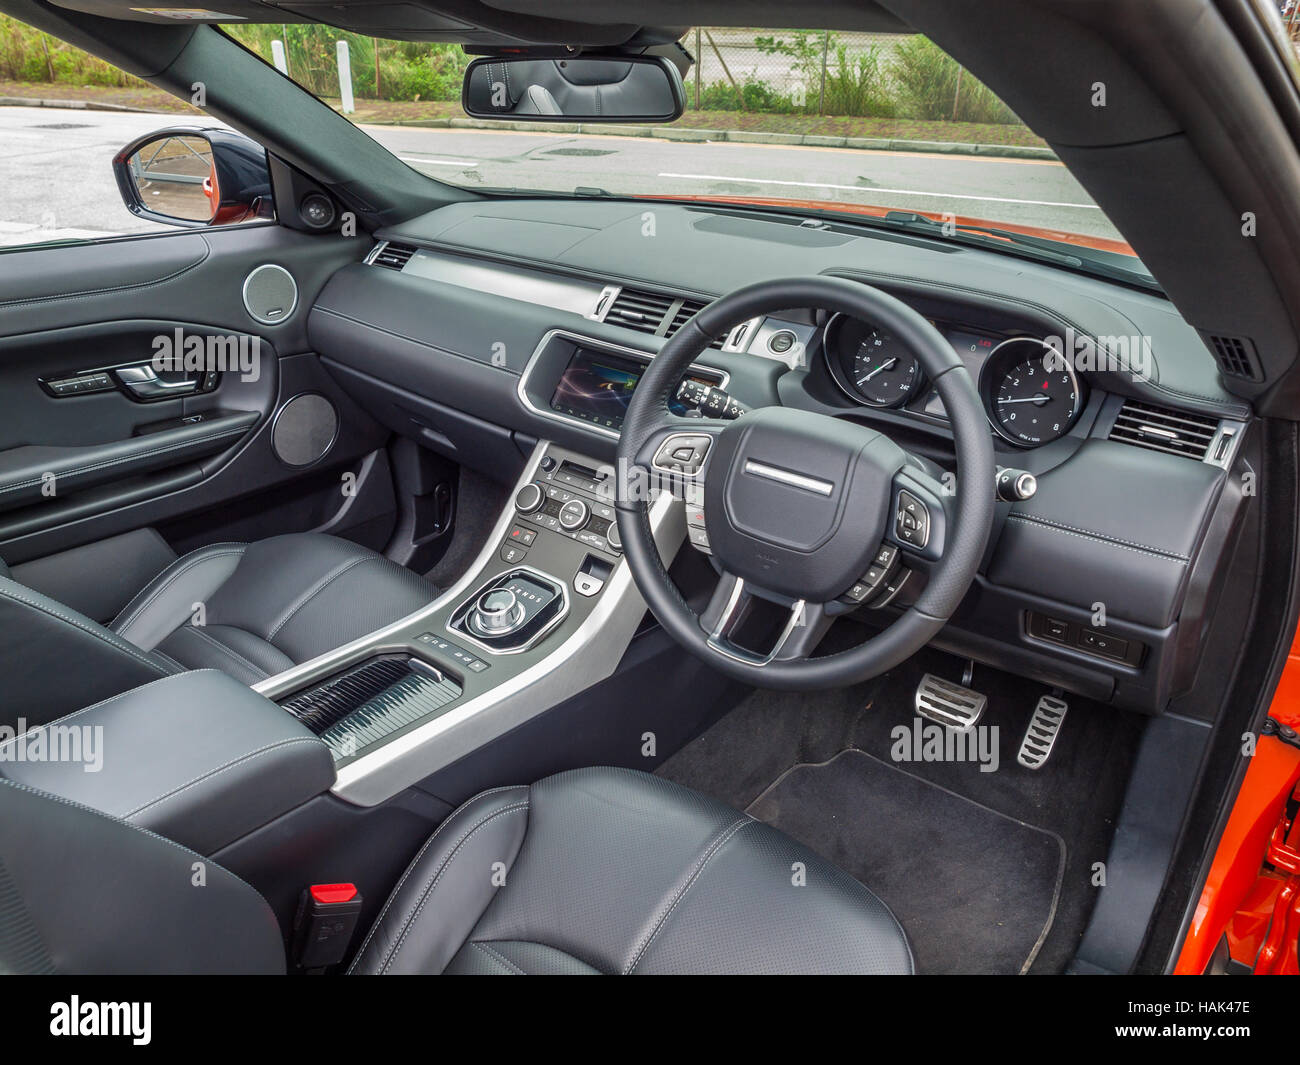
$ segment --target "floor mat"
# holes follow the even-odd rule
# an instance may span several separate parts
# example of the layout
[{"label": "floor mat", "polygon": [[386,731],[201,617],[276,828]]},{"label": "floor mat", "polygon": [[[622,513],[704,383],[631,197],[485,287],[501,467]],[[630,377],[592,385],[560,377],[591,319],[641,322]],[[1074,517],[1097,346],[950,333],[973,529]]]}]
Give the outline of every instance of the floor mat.
[{"label": "floor mat", "polygon": [[926,974],[969,972],[1013,974],[1027,971],[1051,927],[1065,865],[1065,845],[1059,836],[996,812],[852,748],[822,763],[796,765],[781,776],[751,803],[747,812],[796,838],[867,885],[893,910],[911,940],[918,972]]}]

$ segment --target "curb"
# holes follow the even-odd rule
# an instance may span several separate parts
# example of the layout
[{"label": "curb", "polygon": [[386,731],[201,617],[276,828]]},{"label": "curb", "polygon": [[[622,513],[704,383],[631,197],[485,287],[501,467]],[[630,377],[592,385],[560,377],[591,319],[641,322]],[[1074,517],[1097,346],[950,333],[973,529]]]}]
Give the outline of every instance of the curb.
[{"label": "curb", "polygon": [[[506,122],[467,118],[448,117],[424,119],[369,119],[362,122],[368,125],[513,131],[543,133],[592,134],[657,139],[676,142],[718,142],[960,155],[1056,161],[1058,157],[1052,149],[1043,147],[842,136],[819,134],[797,134],[595,123],[531,122]],[[148,109],[90,101],[0,96],[0,106],[19,106],[141,113],[152,113]]]},{"label": "curb", "polygon": [[425,119],[363,119],[361,124],[376,125],[552,133],[587,134],[658,139],[677,142],[720,142],[943,154],[1056,161],[1058,157],[1052,149],[1044,147],[843,136],[819,134],[799,134],[615,124],[546,122],[511,122],[455,117]]},{"label": "curb", "polygon": [[0,96],[0,106],[15,106],[116,112],[151,113],[148,109],[93,101]]}]

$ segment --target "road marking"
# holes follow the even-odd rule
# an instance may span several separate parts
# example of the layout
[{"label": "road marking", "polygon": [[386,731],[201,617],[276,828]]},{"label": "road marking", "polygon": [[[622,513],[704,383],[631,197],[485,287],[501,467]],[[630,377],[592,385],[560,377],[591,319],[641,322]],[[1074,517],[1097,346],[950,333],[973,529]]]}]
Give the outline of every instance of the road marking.
[{"label": "road marking", "polygon": [[401,160],[414,163],[421,163],[429,165],[450,166],[478,166],[480,161],[474,160],[461,160],[417,157],[405,156],[398,156]]},{"label": "road marking", "polygon": [[922,196],[949,199],[1041,206],[1099,210],[1097,205],[1072,202],[1045,201],[902,189],[894,189],[823,182],[811,182],[718,175],[660,172],[657,177],[698,180],[740,182],[749,184],[794,186],[817,189],[835,189],[870,194]]}]

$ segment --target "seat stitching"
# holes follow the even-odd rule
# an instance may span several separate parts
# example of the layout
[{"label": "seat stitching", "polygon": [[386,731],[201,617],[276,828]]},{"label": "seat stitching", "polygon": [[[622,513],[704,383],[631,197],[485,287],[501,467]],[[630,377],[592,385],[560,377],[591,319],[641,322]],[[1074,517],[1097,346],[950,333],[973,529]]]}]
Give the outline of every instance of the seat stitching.
[{"label": "seat stitching", "polygon": [[1183,566],[1188,562],[1187,556],[1158,551],[1093,532],[1073,529],[1036,515],[1008,514],[1006,520],[1020,522],[1077,538],[1106,544],[1115,548]]},{"label": "seat stitching", "polygon": [[[201,548],[196,551],[173,563],[169,568],[174,570],[124,622],[120,619],[148,592],[150,587],[163,577],[162,573],[138,593],[123,609],[109,626],[117,631],[129,627],[148,606],[168,587],[185,572],[207,560],[230,554],[242,554],[248,545],[230,542]],[[238,550],[227,550],[233,546]]]},{"label": "seat stitching", "polygon": [[[106,469],[125,463],[141,461],[145,457],[163,454],[185,448],[197,447],[248,431],[248,427],[239,427],[209,434],[205,436],[187,439],[143,453],[133,453],[114,459],[65,469],[54,474],[56,480],[66,480],[102,469]],[[41,485],[44,480],[43,476],[0,486],[0,495]]]},{"label": "seat stitching", "polygon": [[473,834],[496,818],[521,809],[528,809],[531,799],[502,808],[488,815],[469,828],[455,843],[431,880],[422,891],[416,909],[403,924],[401,934],[380,969],[380,975],[384,975],[403,945],[411,928],[417,920],[433,890],[462,847]]},{"label": "seat stitching", "polygon": [[355,969],[404,884],[432,844],[437,840],[444,829],[464,810],[478,800],[494,794],[518,789],[521,785],[512,785],[499,787],[482,792],[468,799],[453,811],[440,823],[409,864],[387,899],[377,918],[370,928],[348,969],[349,974]]},{"label": "seat stitching", "polygon": [[43,605],[9,589],[0,587],[0,595],[19,601],[41,612],[59,619],[122,653],[128,654],[157,672],[161,677],[171,676],[160,664],[149,659],[140,651],[121,638],[112,639],[108,637],[117,635],[107,630],[98,632],[53,608]]},{"label": "seat stitching", "polygon": [[[0,743],[0,752],[12,744],[17,742],[20,738],[33,732],[46,730],[94,710],[114,701],[132,694],[159,681],[149,681],[124,692],[120,692],[99,701],[89,706],[81,708],[45,723]],[[194,674],[203,672],[220,673],[219,669],[208,669],[187,671]],[[171,679],[168,677],[160,679]]]},{"label": "seat stitching", "polygon": [[365,557],[351,559],[333,570],[314,587],[304,594],[273,626],[269,631],[267,637],[269,642],[292,618],[329,584],[349,571],[362,563],[377,560]]},{"label": "seat stitching", "polygon": [[181,625],[175,632],[189,631],[225,653],[234,660],[263,678],[269,676],[268,671],[259,666],[244,656],[221,642],[198,626],[188,625]]},{"label": "seat stitching", "polygon": [[211,254],[211,246],[204,240],[204,253],[198,258],[170,274],[155,279],[94,289],[86,289],[44,296],[20,298],[0,303],[0,307],[15,307],[64,301],[80,301],[91,297],[115,293],[159,287],[195,269],[204,263]]},{"label": "seat stitching", "polygon": [[649,937],[638,950],[628,967],[624,971],[624,975],[630,975],[660,932],[665,926],[671,914],[696,881],[712,858],[731,837],[748,824],[756,823],[753,818],[742,816],[718,837],[708,848],[686,882],[678,892],[667,910],[659,919]]},{"label": "seat stitching", "polygon": [[197,777],[187,783],[169,791],[125,814],[126,818],[134,817],[149,808],[227,770],[267,752],[290,745],[308,743],[325,745],[318,737],[298,737],[279,741],[264,746],[229,762]]},{"label": "seat stitching", "polygon": [[111,822],[122,825],[168,845],[197,860],[204,865],[210,865],[225,873],[257,895],[270,908],[264,896],[250,884],[213,859],[142,826],[135,824],[117,816],[50,792],[41,790],[11,779],[0,777],[0,783],[92,814]]},{"label": "seat stitching", "polygon": [[188,672],[190,669],[173,657],[155,648],[149,651],[148,653],[163,660],[176,668],[178,672]]},{"label": "seat stitching", "polygon": [[520,975],[528,975],[524,970],[491,947],[486,942],[476,941],[470,944],[478,948],[508,968],[513,974]]}]

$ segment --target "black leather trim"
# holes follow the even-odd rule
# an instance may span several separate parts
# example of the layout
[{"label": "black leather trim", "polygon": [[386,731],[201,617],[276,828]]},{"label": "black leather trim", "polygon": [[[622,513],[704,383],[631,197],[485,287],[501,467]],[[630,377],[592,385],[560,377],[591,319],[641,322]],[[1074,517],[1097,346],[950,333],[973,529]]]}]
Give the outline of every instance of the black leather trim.
[{"label": "black leather trim", "polygon": [[8,875],[9,910],[21,904],[29,934],[24,938],[0,936],[0,972],[55,972],[73,974],[283,974],[285,962],[282,934],[271,908],[252,887],[209,859],[173,841],[89,807],[0,778],[0,859]]},{"label": "black leather trim", "polygon": [[408,868],[357,955],[351,970],[360,973],[910,973],[914,966],[905,935],[887,908],[861,884],[770,826],[666,780],[630,770],[595,768],[562,773],[527,787],[497,789],[475,797],[447,818]]},{"label": "black leather trim", "polygon": [[[100,702],[0,745],[0,777],[69,799],[158,833],[208,855],[329,788],[336,778],[328,747],[289,713],[224,673],[206,669],[166,678]],[[59,734],[87,736],[86,729],[95,730],[100,767],[88,772],[86,760],[17,761],[10,755],[40,738],[52,746]]]},{"label": "black leather trim", "polygon": [[1177,618],[1188,575],[1227,474],[1220,467],[1108,440],[1088,440],[1076,454],[1055,470],[1039,478],[1037,494],[1009,510],[988,571],[990,582],[1088,609],[1102,602],[1108,615],[1154,628],[1165,628]]},{"label": "black leather trim", "polygon": [[30,445],[0,451],[0,511],[46,498],[44,488],[51,477],[57,494],[65,496],[70,489],[88,487],[155,471],[214,454],[231,446],[244,436],[262,416],[252,411],[215,417],[197,424],[102,444],[72,447]]}]

